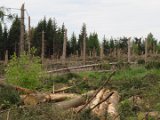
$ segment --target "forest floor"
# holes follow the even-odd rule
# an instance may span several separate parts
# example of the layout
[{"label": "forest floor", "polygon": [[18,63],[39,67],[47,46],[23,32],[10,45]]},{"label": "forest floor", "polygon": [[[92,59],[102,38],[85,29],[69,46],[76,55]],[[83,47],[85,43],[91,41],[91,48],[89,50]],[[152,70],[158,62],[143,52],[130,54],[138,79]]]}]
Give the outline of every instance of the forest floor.
[{"label": "forest floor", "polygon": [[[115,90],[119,92],[120,96],[120,101],[118,106],[118,110],[121,120],[140,120],[145,119],[147,114],[151,112],[159,115],[155,117],[148,117],[147,120],[157,120],[159,116],[160,108],[160,101],[159,103],[160,97],[160,66],[152,64],[144,65],[139,64],[131,66],[127,65],[123,66],[119,66],[115,74],[114,74],[109,82],[105,87],[106,89]],[[60,111],[51,107],[51,105],[55,103],[50,102],[39,104],[35,106],[23,107],[18,103],[10,105],[6,101],[5,105],[1,105],[0,120],[37,120],[41,119],[46,120],[88,120],[97,120],[97,117],[93,116],[86,112],[78,114],[75,113],[71,110],[64,111]],[[71,86],[73,87],[64,92],[69,93],[82,94],[87,92],[91,90],[95,90],[99,88],[105,80],[109,77],[110,73],[108,72],[81,72],[79,73],[68,73],[63,75],[57,76],[46,76],[43,80],[43,84],[37,88],[37,91],[45,92],[48,91],[52,91],[54,83],[55,89],[62,88],[66,86]],[[1,99],[0,102],[4,101],[9,95],[5,95],[10,92],[10,88],[4,92],[2,96],[2,89],[0,95]],[[7,119],[8,113],[10,117]],[[16,94],[12,92],[11,94]]]}]

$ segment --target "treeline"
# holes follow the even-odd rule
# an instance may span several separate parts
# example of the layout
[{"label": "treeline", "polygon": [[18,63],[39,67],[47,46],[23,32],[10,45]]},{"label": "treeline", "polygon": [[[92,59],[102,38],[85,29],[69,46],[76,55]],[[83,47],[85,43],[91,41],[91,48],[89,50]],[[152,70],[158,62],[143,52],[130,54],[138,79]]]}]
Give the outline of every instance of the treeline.
[{"label": "treeline", "polygon": [[[122,37],[117,39],[115,38],[106,39],[104,36],[103,40],[99,40],[98,35],[96,32],[88,34],[87,33],[87,29],[85,24],[83,24],[79,34],[79,36],[76,36],[74,32],[72,33],[71,38],[67,38],[67,56],[76,55],[81,56],[83,52],[83,42],[84,36],[86,39],[86,54],[90,56],[96,56],[100,54],[100,48],[103,47],[104,53],[106,55],[107,55],[115,53],[117,54],[120,50],[123,54],[127,53],[128,39],[127,37]],[[55,19],[51,19],[51,18],[47,21],[45,17],[44,19],[40,20],[37,25],[36,27],[32,27],[31,32],[31,47],[35,47],[37,51],[36,50],[36,54],[40,56],[41,54],[42,35],[42,31],[46,32],[45,33],[45,58],[49,58],[53,57],[60,58],[62,54],[63,44],[64,37],[65,25],[58,26]],[[5,55],[5,52],[8,51],[9,59],[15,52],[17,56],[18,54],[19,56],[19,52],[20,30],[20,18],[19,20],[17,16],[13,21],[11,26],[9,29],[0,23],[0,59],[3,60]],[[132,51],[135,54],[139,55],[144,54],[145,50],[145,43],[143,38],[139,38],[135,37],[135,38],[131,40]],[[160,51],[160,43],[156,40],[152,34],[153,33],[149,33],[146,39],[147,39],[148,43],[148,50],[152,53],[159,53]],[[27,50],[28,31],[26,29],[25,32],[25,50]]]}]

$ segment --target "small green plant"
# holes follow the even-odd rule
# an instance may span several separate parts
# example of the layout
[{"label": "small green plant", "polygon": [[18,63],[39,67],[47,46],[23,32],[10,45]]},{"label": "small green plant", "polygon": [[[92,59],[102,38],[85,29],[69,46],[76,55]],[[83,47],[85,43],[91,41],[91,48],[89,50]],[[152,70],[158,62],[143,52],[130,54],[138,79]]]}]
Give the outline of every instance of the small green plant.
[{"label": "small green plant", "polygon": [[10,60],[8,65],[6,69],[6,74],[7,82],[11,84],[21,86],[27,88],[34,89],[38,86],[40,85],[40,79],[42,72],[42,66],[40,62],[40,58],[38,57],[33,56],[29,55],[28,55],[24,53],[25,54],[23,54],[19,57],[18,57],[15,55],[13,55],[11,60]]}]

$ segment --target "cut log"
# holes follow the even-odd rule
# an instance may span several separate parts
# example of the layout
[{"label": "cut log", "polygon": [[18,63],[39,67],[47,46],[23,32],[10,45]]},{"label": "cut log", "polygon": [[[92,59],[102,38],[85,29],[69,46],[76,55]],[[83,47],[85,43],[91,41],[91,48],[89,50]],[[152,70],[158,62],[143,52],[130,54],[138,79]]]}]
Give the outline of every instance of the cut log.
[{"label": "cut log", "polygon": [[[105,89],[102,89],[96,96],[93,100],[90,106],[91,109],[100,102],[103,97],[103,95],[105,91]],[[92,111],[97,114],[98,114],[99,110],[99,107],[97,107]]]},{"label": "cut log", "polygon": [[120,120],[119,113],[118,115],[118,110],[117,109],[120,98],[118,92],[116,91],[114,91],[114,93],[110,98],[108,102],[109,102],[108,109],[107,111],[111,119],[112,120]]},{"label": "cut log", "polygon": [[86,106],[87,108],[87,105],[91,103],[91,102],[96,96],[104,87],[105,86],[107,85],[111,78],[115,73],[115,71],[113,71],[108,78],[102,85],[103,86],[101,86],[97,89],[95,93],[88,101],[78,112],[81,112]]},{"label": "cut log", "polygon": [[74,108],[82,105],[85,104],[88,99],[94,95],[94,91],[91,91],[83,95],[72,99],[67,101],[57,103],[56,102],[54,106],[60,108],[61,109],[65,109]]},{"label": "cut log", "polygon": [[[106,116],[107,113],[108,103],[106,100],[105,103],[104,101],[101,105],[100,103],[98,115],[100,118],[100,119],[104,120]],[[107,97],[110,92],[110,90],[106,90],[103,95],[102,99],[104,100],[106,97],[106,95]]]},{"label": "cut log", "polygon": [[20,95],[20,97],[22,101],[22,103],[23,101],[25,105],[35,105],[39,103],[48,102],[50,101],[54,102],[58,102],[68,99],[78,97],[79,95],[66,93],[58,94],[50,94],[42,93],[38,93],[36,94],[22,95]]}]

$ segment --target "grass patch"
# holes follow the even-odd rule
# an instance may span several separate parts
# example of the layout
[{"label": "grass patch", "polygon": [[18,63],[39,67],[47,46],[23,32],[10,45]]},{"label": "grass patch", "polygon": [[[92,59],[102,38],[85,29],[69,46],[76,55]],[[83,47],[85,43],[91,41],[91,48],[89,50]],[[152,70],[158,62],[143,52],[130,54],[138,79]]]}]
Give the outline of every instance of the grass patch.
[{"label": "grass patch", "polygon": [[[37,106],[33,107],[22,107],[24,108],[13,107],[10,112],[10,119],[15,120],[99,120],[98,118],[93,115],[92,115],[86,111],[80,114],[76,114],[76,113],[70,110],[66,111],[59,109],[55,108],[53,105],[48,103],[49,104],[41,104]],[[6,111],[6,113],[0,114],[0,119],[2,119],[2,120],[6,119],[7,113]]]},{"label": "grass patch", "polygon": [[11,105],[19,104],[20,102],[20,97],[18,93],[16,93],[18,92],[9,87],[0,87],[0,110],[3,109],[9,108]]}]

